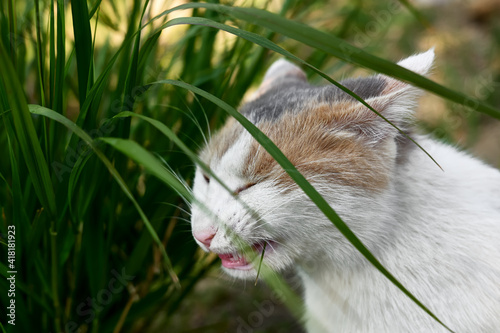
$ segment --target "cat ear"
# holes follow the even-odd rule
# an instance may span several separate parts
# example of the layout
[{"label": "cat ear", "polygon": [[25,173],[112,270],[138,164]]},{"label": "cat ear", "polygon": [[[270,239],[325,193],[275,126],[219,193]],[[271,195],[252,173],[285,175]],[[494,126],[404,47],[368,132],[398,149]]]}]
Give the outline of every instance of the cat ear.
[{"label": "cat ear", "polygon": [[[378,75],[371,78],[353,80],[350,82],[346,82],[346,86],[351,86],[352,90],[361,96],[365,96],[371,92],[373,97],[365,98],[365,102],[378,112],[393,124],[402,130],[406,130],[411,123],[421,90],[409,84],[384,75]],[[351,104],[346,104],[343,108],[332,114],[336,129],[354,131],[363,135],[373,142],[377,142],[381,139],[397,135],[398,131],[383,119],[358,101]],[[434,50],[430,49],[429,51],[409,57],[397,64],[421,75],[427,75],[432,67],[434,56]]]},{"label": "cat ear", "polygon": [[272,64],[267,71],[261,84],[252,99],[261,95],[268,91],[272,88],[277,86],[285,81],[300,81],[307,82],[307,78],[305,72],[300,69],[299,67],[288,61],[284,59],[279,59]]},{"label": "cat ear", "polygon": [[[377,75],[384,82],[384,86],[381,92],[378,96],[367,99],[366,102],[395,125],[404,130],[411,121],[416,108],[418,104],[418,100],[422,92],[420,89],[409,84],[384,75]],[[425,52],[411,56],[397,63],[399,65],[416,73],[424,76],[428,75],[433,65],[434,57],[434,49],[432,48]],[[381,118],[377,116],[375,123],[379,131],[389,126],[394,132],[395,129]],[[369,112],[374,113],[366,108],[365,108]]]},{"label": "cat ear", "polygon": [[[434,47],[425,52],[414,55],[402,60],[397,63],[398,65],[423,76],[427,76],[432,68],[433,63],[435,54],[434,53]],[[406,83],[384,75],[378,75],[386,81],[386,86],[384,90],[386,94],[403,89],[405,89],[413,87]],[[415,90],[419,89],[413,88]]]},{"label": "cat ear", "polygon": [[409,57],[398,62],[399,66],[406,68],[416,73],[421,75],[426,76],[432,68],[435,56],[434,47],[431,47],[428,51],[418,54]]}]

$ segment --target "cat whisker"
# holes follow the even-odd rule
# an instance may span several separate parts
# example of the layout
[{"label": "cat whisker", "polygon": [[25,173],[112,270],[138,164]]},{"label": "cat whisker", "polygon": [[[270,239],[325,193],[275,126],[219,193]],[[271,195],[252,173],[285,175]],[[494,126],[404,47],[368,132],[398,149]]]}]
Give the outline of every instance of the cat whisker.
[{"label": "cat whisker", "polygon": [[180,207],[181,206],[170,203],[162,202],[161,204],[168,206],[174,207],[182,212],[187,215],[190,216],[192,215],[191,211],[185,209]]}]

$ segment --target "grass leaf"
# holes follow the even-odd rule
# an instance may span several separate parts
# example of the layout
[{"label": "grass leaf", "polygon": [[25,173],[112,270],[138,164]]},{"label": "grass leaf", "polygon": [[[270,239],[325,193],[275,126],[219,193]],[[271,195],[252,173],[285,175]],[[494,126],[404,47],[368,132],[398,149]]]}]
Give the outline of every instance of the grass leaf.
[{"label": "grass leaf", "polygon": [[500,120],[500,110],[483,102],[456,91],[447,88],[392,62],[379,58],[364,51],[335,36],[320,31],[301,23],[289,20],[278,15],[267,11],[255,8],[247,8],[201,3],[191,3],[176,7],[157,16],[153,20],[169,12],[191,8],[204,8],[213,10],[250,23],[264,27],[329,54],[344,61],[365,67],[412,84],[456,103],[466,106]]},{"label": "grass leaf", "polygon": [[174,189],[175,191],[188,200],[192,200],[191,192],[189,192],[176,176],[171,173],[159,160],[141,146],[134,141],[128,139],[124,139],[107,137],[102,137],[98,140],[108,144],[142,165],[152,174]]},{"label": "grass leaf", "polygon": [[40,201],[51,217],[54,219],[57,214],[55,196],[49,172],[49,169],[38,140],[37,134],[31,117],[23,90],[20,84],[13,66],[5,49],[0,39],[0,77],[6,90],[7,99],[12,110],[12,114],[16,136],[21,150],[25,159],[28,170],[32,179],[33,185]]},{"label": "grass leaf", "polygon": [[401,134],[407,138],[417,146],[421,150],[442,170],[442,168],[436,160],[419,144],[380,113],[367,103],[360,97],[352,91],[331,78],[320,70],[285,50],[269,40],[259,35],[223,24],[218,23],[207,19],[194,17],[196,18],[179,18],[171,20],[162,26],[161,29],[178,24],[189,24],[207,26],[223,30],[248,40],[263,47],[267,48],[297,61],[308,67],[349,95],[357,100],[397,130]]},{"label": "grass leaf", "polygon": [[173,282],[178,285],[179,284],[179,280],[172,267],[171,262],[157,234],[146,215],[141,208],[128,188],[125,182],[113,165],[97,146],[92,138],[84,131],[74,123],[65,117],[52,110],[36,105],[30,105],[30,113],[42,115],[61,123],[76,134],[80,138],[86,142],[94,151],[95,153],[105,165],[122,190],[132,202],[143,220],[143,222],[158,246],[162,254],[166,268]]},{"label": "grass leaf", "polygon": [[90,73],[92,58],[91,49],[92,51],[92,39],[87,2],[88,1],[72,1],[71,4],[73,23],[73,28],[75,39],[75,45],[77,62],[78,78],[78,88],[80,105],[84,104],[86,99],[89,82],[92,83],[93,79]]}]

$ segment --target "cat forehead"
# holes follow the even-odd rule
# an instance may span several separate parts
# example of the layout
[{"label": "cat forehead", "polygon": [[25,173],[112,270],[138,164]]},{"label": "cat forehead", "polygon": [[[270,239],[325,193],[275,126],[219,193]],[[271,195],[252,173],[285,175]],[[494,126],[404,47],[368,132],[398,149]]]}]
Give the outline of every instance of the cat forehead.
[{"label": "cat forehead", "polygon": [[[346,93],[339,88],[333,85],[323,86],[314,86],[302,80],[292,80],[284,78],[273,87],[256,99],[244,105],[239,111],[255,124],[262,122],[272,122],[279,121],[285,114],[290,115],[295,115],[304,110],[327,105],[342,104],[346,102],[356,102],[356,99]],[[363,99],[379,96],[383,91],[386,85],[386,80],[377,75],[372,77],[349,79],[339,83],[352,91]]]},{"label": "cat forehead", "polygon": [[[240,112],[262,130],[267,135],[271,135],[268,124],[274,124],[280,127],[286,127],[290,130],[300,130],[304,124],[298,124],[295,120],[290,124],[284,125],[305,112],[324,109],[327,113],[345,110],[358,103],[355,99],[334,85],[324,86],[314,86],[303,80],[295,80],[288,78],[283,78],[280,82],[257,98],[241,107]],[[219,130],[217,134],[213,136],[207,146],[202,150],[200,156],[206,163],[217,163],[221,159],[246,130],[233,118],[229,118],[223,128]],[[348,79],[340,83],[364,99],[381,95],[386,85],[386,80],[378,76],[364,78]],[[318,123],[322,120],[319,116]],[[338,117],[342,117],[341,111]]]}]

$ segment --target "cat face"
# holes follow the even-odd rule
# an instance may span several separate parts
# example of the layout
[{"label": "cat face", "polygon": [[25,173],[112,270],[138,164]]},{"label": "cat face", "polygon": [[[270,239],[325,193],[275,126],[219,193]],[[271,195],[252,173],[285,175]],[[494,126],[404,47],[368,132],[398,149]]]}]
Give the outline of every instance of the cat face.
[{"label": "cat face", "polygon": [[[383,218],[387,211],[391,178],[398,157],[398,132],[362,104],[333,85],[319,87],[308,84],[305,75],[298,67],[284,60],[279,60],[270,67],[253,99],[242,107],[240,112],[274,142],[293,164],[324,197],[360,238],[368,243],[377,241],[372,234],[384,233]],[[294,265],[320,261],[324,256],[335,257],[344,262],[351,260],[352,248],[288,175],[242,126],[232,118],[211,140],[200,154],[201,158],[232,192],[197,168],[193,188],[194,195],[201,204],[194,203],[192,213],[192,229],[195,240],[205,250],[217,253],[221,259],[224,270],[233,276],[243,278],[255,277],[259,254],[266,246],[264,260],[267,265],[278,271]],[[404,128],[416,102],[418,91],[409,85],[382,75],[372,77],[347,80],[340,83],[354,92],[400,128]],[[405,59],[398,64],[420,74],[426,74],[432,64],[434,55],[431,51]],[[255,251],[255,256],[242,254],[241,243],[246,244]]]}]

